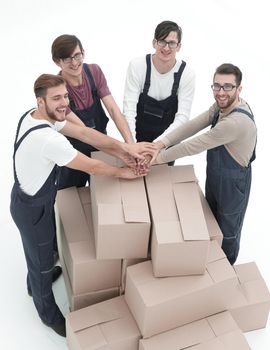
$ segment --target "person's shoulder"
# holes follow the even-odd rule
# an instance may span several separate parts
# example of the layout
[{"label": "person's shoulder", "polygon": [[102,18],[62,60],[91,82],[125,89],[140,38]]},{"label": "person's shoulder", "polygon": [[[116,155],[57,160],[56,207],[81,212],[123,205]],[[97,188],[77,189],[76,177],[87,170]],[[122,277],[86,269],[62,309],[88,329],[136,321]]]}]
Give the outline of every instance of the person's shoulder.
[{"label": "person's shoulder", "polygon": [[183,62],[185,65],[185,67],[183,73],[184,74],[191,76],[195,76],[195,72],[191,65],[188,61],[180,59],[181,60],[177,60],[177,64],[178,68],[180,67]]},{"label": "person's shoulder", "polygon": [[146,55],[142,56],[141,56],[133,58],[130,62],[130,66],[134,67],[138,67],[146,65]]},{"label": "person's shoulder", "polygon": [[93,75],[99,74],[98,75],[102,73],[103,74],[102,70],[99,64],[95,63],[89,63],[91,64],[86,63],[87,66],[90,70]]}]

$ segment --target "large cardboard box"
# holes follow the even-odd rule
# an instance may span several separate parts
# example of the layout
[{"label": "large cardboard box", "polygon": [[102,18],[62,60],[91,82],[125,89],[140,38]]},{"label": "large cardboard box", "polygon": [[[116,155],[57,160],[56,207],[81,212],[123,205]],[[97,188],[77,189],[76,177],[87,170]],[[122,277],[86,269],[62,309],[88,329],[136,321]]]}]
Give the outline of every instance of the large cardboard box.
[{"label": "large cardboard box", "polygon": [[118,297],[71,313],[66,316],[67,344],[70,350],[137,350],[139,345],[139,340],[141,337],[139,330],[127,306],[123,297]]},{"label": "large cardboard box", "polygon": [[89,187],[81,188],[73,187],[58,191],[56,202],[60,219],[63,226],[61,233],[62,254],[65,261],[73,292],[73,294],[82,294],[106,289],[117,288],[120,286],[121,278],[121,259],[101,260],[97,260],[95,254],[94,236],[93,229],[92,219]]},{"label": "large cardboard box", "polygon": [[193,166],[176,166],[160,165],[152,168],[150,173],[145,178],[147,192],[152,220],[151,254],[154,274],[157,277],[183,275],[203,274],[205,272],[210,239],[203,211],[196,178],[194,173]]},{"label": "large cardboard box", "polygon": [[233,306],[229,310],[241,330],[246,332],[266,327],[270,308],[270,292],[255,262],[241,264],[233,266],[239,280],[239,285],[240,293],[239,297],[233,300]]},{"label": "large cardboard box", "polygon": [[198,189],[201,201],[203,211],[205,218],[208,231],[211,240],[216,240],[219,244],[221,247],[223,238],[223,234],[214,216],[206,199],[202,190],[198,183]]},{"label": "large cardboard box", "polygon": [[67,295],[69,304],[70,311],[75,311],[100,302],[116,297],[120,295],[120,288],[118,287],[111,288],[78,294],[73,293],[71,285],[66,266],[64,260],[61,260],[61,263],[63,274]]},{"label": "large cardboard box", "polygon": [[[112,177],[98,176],[92,175],[90,188],[91,192],[95,238],[96,254],[98,259],[138,258],[143,258],[147,257],[150,231],[150,218],[143,178],[139,178],[132,180],[128,180]],[[120,160],[101,152],[92,152],[92,158],[98,159],[115,166],[122,166]]]},{"label": "large cardboard box", "polygon": [[149,337],[208,316],[228,309],[232,300],[238,292],[237,290],[238,280],[234,270],[226,258],[222,250],[215,240],[211,242],[206,273],[203,275],[170,277],[158,278],[153,276],[151,260],[127,268],[127,276],[126,283],[125,298],[143,336],[144,337]]},{"label": "large cardboard box", "polygon": [[182,350],[186,349],[191,350],[251,350],[244,336],[233,319],[229,312],[226,311],[194,322],[157,335],[147,339],[141,339],[140,341],[139,350]]}]

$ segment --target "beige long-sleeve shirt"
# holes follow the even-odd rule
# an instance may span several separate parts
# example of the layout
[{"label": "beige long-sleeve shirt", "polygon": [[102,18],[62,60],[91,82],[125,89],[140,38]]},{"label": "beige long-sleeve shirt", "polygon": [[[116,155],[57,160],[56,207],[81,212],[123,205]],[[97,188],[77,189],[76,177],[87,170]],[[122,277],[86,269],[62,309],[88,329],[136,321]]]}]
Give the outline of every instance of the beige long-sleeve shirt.
[{"label": "beige long-sleeve shirt", "polygon": [[[220,113],[218,121],[215,127],[205,132],[193,137],[191,137],[212,124],[215,110],[217,110],[217,106],[215,102],[208,110],[197,117],[180,126],[160,140],[165,145],[167,149],[162,150],[159,154],[156,161],[158,163],[166,163],[182,157],[194,155],[213,148],[223,145],[235,161],[236,161],[242,166],[248,166],[251,157],[256,143],[257,131],[255,124],[247,115],[239,112],[232,112],[228,111],[226,114]],[[245,101],[242,98],[238,107],[244,109],[250,113],[250,109]]]}]

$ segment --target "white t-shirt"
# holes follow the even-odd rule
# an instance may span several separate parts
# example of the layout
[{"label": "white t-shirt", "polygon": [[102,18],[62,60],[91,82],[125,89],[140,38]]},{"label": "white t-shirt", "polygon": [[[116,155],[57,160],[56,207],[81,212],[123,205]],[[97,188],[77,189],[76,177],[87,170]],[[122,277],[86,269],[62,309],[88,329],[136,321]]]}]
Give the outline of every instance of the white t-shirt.
[{"label": "white t-shirt", "polygon": [[22,190],[29,195],[33,195],[40,189],[47,179],[55,165],[62,166],[66,165],[76,157],[77,153],[66,137],[58,132],[64,127],[66,121],[58,122],[52,124],[46,120],[39,120],[32,118],[31,113],[35,110],[31,110],[24,119],[21,125],[17,141],[31,128],[41,124],[48,124],[50,127],[35,130],[29,133],[19,146],[15,156],[15,166],[18,179]]},{"label": "white t-shirt", "polygon": [[[129,65],[127,72],[125,86],[123,106],[123,113],[126,118],[132,133],[134,140],[135,138],[135,118],[137,114],[137,105],[139,97],[143,90],[146,76],[147,65],[146,64],[146,55],[132,60]],[[174,121],[156,140],[160,139],[179,126],[189,120],[195,88],[195,75],[193,71],[187,64],[185,67],[180,80],[178,92],[178,109]],[[182,61],[177,61],[174,67],[169,72],[162,74],[157,71],[153,63],[151,55],[151,67],[150,88],[147,94],[157,100],[162,100],[170,96],[174,80],[174,73],[178,71]]]}]

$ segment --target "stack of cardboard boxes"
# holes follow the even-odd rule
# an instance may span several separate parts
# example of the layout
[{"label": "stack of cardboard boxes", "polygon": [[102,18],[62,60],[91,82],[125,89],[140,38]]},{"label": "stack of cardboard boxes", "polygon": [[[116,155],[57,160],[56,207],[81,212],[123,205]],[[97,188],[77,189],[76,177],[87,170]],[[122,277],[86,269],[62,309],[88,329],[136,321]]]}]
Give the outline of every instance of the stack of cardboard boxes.
[{"label": "stack of cardboard boxes", "polygon": [[[211,350],[233,350],[250,349],[242,332],[265,327],[270,309],[270,293],[255,263],[231,266],[221,248],[222,234],[198,185],[192,166],[173,166],[162,165],[153,167],[145,179],[127,180],[92,175],[90,188],[70,188],[57,192],[57,231],[60,254],[71,311],[66,317],[68,346],[73,350],[91,349],[144,350],[174,349]],[[117,159],[97,151],[94,157],[115,165],[121,165]]]}]

